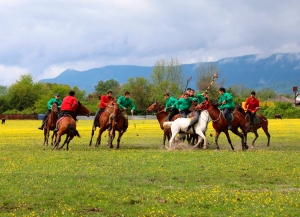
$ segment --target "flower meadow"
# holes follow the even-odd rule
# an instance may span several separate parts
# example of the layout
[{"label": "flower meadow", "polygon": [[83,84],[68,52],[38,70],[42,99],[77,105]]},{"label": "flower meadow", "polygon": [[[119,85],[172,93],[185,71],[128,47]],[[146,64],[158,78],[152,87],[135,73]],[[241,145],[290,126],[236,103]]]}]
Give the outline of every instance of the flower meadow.
[{"label": "flower meadow", "polygon": [[[0,216],[7,216],[192,216],[298,216],[300,203],[300,163],[299,158],[300,142],[300,121],[296,119],[288,119],[278,120],[270,119],[269,124],[269,131],[271,135],[270,147],[266,147],[267,138],[261,128],[258,132],[259,136],[255,143],[255,147],[242,152],[239,138],[230,132],[235,151],[231,151],[225,135],[221,134],[219,139],[220,151],[215,151],[214,140],[214,132],[210,122],[207,133],[208,149],[182,150],[168,150],[162,147],[162,139],[163,133],[159,126],[157,120],[130,120],[128,131],[122,136],[120,150],[110,149],[106,146],[107,132],[102,135],[102,141],[100,147],[89,146],[91,132],[92,120],[78,120],[77,128],[81,137],[76,137],[70,142],[69,150],[53,150],[51,145],[43,146],[43,132],[37,129],[40,124],[39,120],[7,120],[5,124],[0,125],[0,190],[1,194],[0,205]],[[248,145],[253,140],[254,134],[248,133]],[[97,136],[97,132],[93,139],[93,146]]]}]

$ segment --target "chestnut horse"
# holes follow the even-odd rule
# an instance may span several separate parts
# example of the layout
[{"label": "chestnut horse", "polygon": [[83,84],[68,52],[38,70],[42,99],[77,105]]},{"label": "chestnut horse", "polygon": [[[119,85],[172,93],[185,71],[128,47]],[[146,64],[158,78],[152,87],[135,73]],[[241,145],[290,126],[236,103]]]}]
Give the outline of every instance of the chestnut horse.
[{"label": "chestnut horse", "polygon": [[[96,148],[97,147],[101,144],[101,138],[102,134],[109,126],[109,118],[110,114],[112,114],[114,110],[114,106],[117,104],[116,100],[113,100],[109,102],[105,109],[100,116],[98,120],[99,121],[99,125],[100,127],[97,139],[94,147]],[[94,133],[93,129],[92,132],[90,141],[89,146],[93,145],[92,144],[92,141]]]},{"label": "chestnut horse", "polygon": [[[266,118],[261,114],[256,114],[256,117],[254,119],[253,134],[254,132],[255,137],[253,141],[252,142],[252,147],[254,147],[254,143],[259,136],[257,132],[258,129],[261,128],[262,128],[266,135],[268,139],[267,146],[269,146],[270,140],[270,135],[268,131],[268,122],[267,118]],[[248,114],[247,115],[245,111],[240,104],[236,106],[236,110],[242,113],[242,114],[246,120],[250,123],[250,118]]]},{"label": "chestnut horse", "polygon": [[118,131],[118,136],[116,149],[119,149],[120,141],[122,136],[124,132],[123,132],[125,121],[124,115],[123,115],[122,111],[117,103],[114,103],[113,105],[112,118],[113,116],[112,127],[108,134],[109,139],[108,140],[108,144],[109,148],[113,148],[113,144],[112,143],[115,137],[115,132]]},{"label": "chestnut horse", "polygon": [[[47,119],[47,121],[45,125],[44,126],[44,145],[48,145],[49,135],[50,137],[50,131],[53,131],[55,129],[57,120],[58,120],[58,112],[59,112],[57,103],[53,103],[51,109],[51,111]],[[51,145],[53,145],[53,140],[55,133],[53,133],[51,139]]]},{"label": "chestnut horse", "polygon": [[[54,148],[58,149],[62,149],[65,144],[67,144],[67,146],[66,150],[68,150],[68,147],[71,140],[76,136],[81,137],[76,129],[76,122],[73,118],[73,117],[66,115],[68,116],[61,117],[58,121],[58,128],[55,145],[54,144],[53,150]],[[79,102],[78,103],[76,109],[74,113],[75,119],[78,115],[79,114],[83,114],[88,116],[92,113],[91,112],[89,109]],[[63,135],[66,134],[66,138],[64,142],[61,147],[58,148],[58,146],[61,140],[61,136]]]},{"label": "chestnut horse", "polygon": [[[199,107],[201,109],[207,109],[211,118],[213,127],[214,128],[216,133],[215,138],[216,149],[219,150],[218,140],[220,133],[224,132],[230,145],[232,150],[234,150],[228,131],[228,125],[226,120],[223,115],[223,114],[217,106],[218,105],[213,105],[209,100],[205,100]],[[246,144],[247,138],[247,133],[249,130],[249,126],[250,124],[245,120],[243,115],[239,112],[236,111],[232,113],[233,117],[233,121],[231,123],[232,128],[231,131],[235,134],[241,138],[242,150],[244,150],[248,149],[248,145]],[[242,131],[242,133],[241,134],[238,130],[239,127]]]},{"label": "chestnut horse", "polygon": [[[171,136],[171,128],[165,129],[164,130],[163,123],[167,121],[168,113],[169,112],[166,112],[161,104],[158,103],[160,102],[155,102],[151,104],[146,110],[147,113],[154,112],[156,115],[158,121],[160,125],[160,128],[164,131],[163,140],[163,147],[165,147],[165,145],[166,139],[170,140]],[[172,118],[172,122],[173,121],[179,117],[180,117],[179,113]]]}]

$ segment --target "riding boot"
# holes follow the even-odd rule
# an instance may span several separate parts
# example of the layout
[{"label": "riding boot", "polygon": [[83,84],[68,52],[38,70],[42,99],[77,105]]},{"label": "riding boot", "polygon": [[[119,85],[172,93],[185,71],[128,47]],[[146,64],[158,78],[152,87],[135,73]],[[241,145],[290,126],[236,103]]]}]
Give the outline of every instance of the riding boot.
[{"label": "riding boot", "polygon": [[48,114],[46,114],[43,119],[42,124],[38,129],[43,130],[43,128],[45,124],[48,119]]},{"label": "riding boot", "polygon": [[57,132],[58,130],[58,122],[56,122],[56,126],[54,130],[52,131]]}]

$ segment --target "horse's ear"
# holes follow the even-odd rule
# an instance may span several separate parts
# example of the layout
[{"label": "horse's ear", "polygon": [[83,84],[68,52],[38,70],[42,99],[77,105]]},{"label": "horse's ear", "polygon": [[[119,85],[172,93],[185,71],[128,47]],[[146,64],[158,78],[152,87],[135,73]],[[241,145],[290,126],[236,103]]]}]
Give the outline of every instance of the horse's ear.
[{"label": "horse's ear", "polygon": [[78,105],[81,105],[81,103],[82,102],[78,101]]}]

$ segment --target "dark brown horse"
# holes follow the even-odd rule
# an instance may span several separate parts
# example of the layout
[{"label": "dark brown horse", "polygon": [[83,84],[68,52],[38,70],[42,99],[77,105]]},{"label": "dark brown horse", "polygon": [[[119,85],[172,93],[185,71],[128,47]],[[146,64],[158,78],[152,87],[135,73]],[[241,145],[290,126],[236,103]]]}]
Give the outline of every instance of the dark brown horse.
[{"label": "dark brown horse", "polygon": [[[103,132],[107,129],[108,129],[109,125],[109,118],[110,114],[112,114],[114,110],[114,106],[118,103],[114,100],[113,100],[109,102],[105,109],[100,116],[98,122],[99,120],[99,125],[100,127],[97,139],[95,144],[95,148],[99,146],[101,143],[101,137]],[[92,132],[90,141],[89,146],[93,145],[92,144],[92,141],[94,133],[93,129]]]},{"label": "dark brown horse", "polygon": [[[259,136],[257,132],[258,129],[261,128],[262,128],[266,135],[268,139],[267,146],[269,146],[270,140],[270,135],[268,131],[268,120],[261,114],[256,114],[256,118],[254,120],[253,132],[255,136],[254,140],[252,142],[252,147],[254,147],[254,143]],[[236,106],[236,110],[242,113],[242,114],[246,120],[250,123],[250,118],[248,114],[247,115],[245,111],[240,104]]]},{"label": "dark brown horse", "polygon": [[[53,148],[60,149],[62,149],[65,144],[67,144],[67,146],[66,150],[68,150],[68,147],[71,140],[76,136],[81,137],[76,129],[76,121],[70,116],[63,116],[65,117],[61,117],[58,121],[58,130],[55,144]],[[74,113],[75,118],[80,114],[87,115],[88,117],[91,113],[91,111],[86,107],[79,102]],[[64,142],[61,147],[58,148],[58,146],[61,140],[62,135],[63,135],[66,134],[66,138]]]},{"label": "dark brown horse", "polygon": [[[44,126],[44,145],[47,145],[48,147],[48,142],[50,134],[50,131],[53,131],[55,129],[56,123],[58,119],[58,112],[59,112],[57,103],[53,103],[52,105],[50,114],[48,116],[46,124]],[[55,133],[53,133],[51,139],[51,145],[53,145],[53,140]]]},{"label": "dark brown horse", "polygon": [[[217,105],[213,105],[209,100],[204,101],[199,107],[201,109],[207,109],[212,120],[212,124],[214,129],[216,133],[215,138],[215,142],[217,150],[219,150],[218,140],[220,133],[224,132],[230,145],[232,150],[234,150],[234,148],[231,141],[228,130],[228,126],[227,122],[219,108],[218,109]],[[242,150],[244,150],[248,149],[248,147],[246,143],[247,139],[247,133],[249,130],[249,123],[246,121],[241,113],[236,111],[232,113],[234,119],[231,123],[232,128],[231,131],[235,134],[241,138]],[[242,131],[242,133],[241,134],[238,130],[239,127]]]},{"label": "dark brown horse", "polygon": [[112,128],[109,132],[108,137],[109,135],[108,144],[109,148],[113,148],[113,144],[112,143],[115,137],[115,132],[118,131],[118,136],[116,149],[119,149],[120,143],[121,138],[124,132],[123,132],[125,121],[124,114],[123,116],[122,111],[117,103],[114,103],[113,108],[112,115],[113,119],[112,124]]}]

